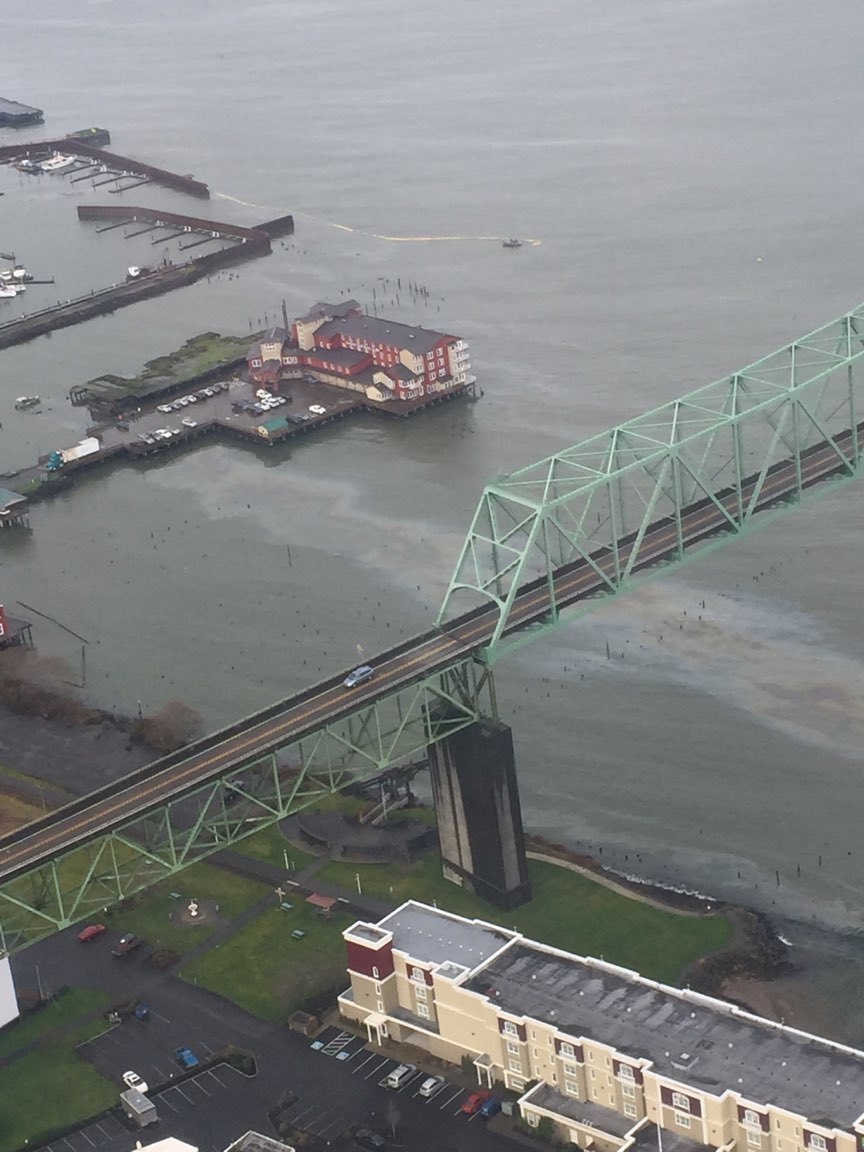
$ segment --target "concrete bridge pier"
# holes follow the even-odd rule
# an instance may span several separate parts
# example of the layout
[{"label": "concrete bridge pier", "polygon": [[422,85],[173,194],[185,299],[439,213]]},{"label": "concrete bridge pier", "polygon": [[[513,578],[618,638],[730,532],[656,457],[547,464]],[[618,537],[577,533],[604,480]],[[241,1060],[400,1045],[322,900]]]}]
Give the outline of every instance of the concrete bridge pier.
[{"label": "concrete bridge pier", "polygon": [[437,818],[444,876],[502,909],[513,908],[531,899],[524,845],[524,839],[511,729],[498,721],[484,720],[467,727],[429,748],[430,773]]}]

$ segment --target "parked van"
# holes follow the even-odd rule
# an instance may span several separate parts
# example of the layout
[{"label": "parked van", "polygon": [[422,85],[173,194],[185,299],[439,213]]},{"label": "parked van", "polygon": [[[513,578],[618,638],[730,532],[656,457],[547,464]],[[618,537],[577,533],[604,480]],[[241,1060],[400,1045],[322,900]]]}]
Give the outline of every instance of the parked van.
[{"label": "parked van", "polygon": [[398,1089],[402,1087],[413,1077],[417,1070],[415,1065],[410,1064],[401,1064],[391,1071],[386,1078],[386,1087],[393,1089]]}]

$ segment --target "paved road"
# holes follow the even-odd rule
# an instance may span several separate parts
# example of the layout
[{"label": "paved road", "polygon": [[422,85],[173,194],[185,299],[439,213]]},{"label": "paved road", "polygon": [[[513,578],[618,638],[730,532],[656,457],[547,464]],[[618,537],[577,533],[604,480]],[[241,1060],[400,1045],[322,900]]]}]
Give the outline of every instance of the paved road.
[{"label": "paved road", "polygon": [[[224,739],[212,737],[193,747],[183,760],[135,772],[108,788],[0,841],[0,881],[22,874],[62,852],[202,784],[239,768],[247,761],[355,711],[359,706],[448,666],[484,646],[494,632],[498,614],[494,606],[463,616],[446,626],[387,651],[371,661],[376,670],[375,679],[348,693],[341,685],[341,675],[259,715],[267,717]],[[642,537],[632,536],[621,540],[616,555],[607,547],[558,571],[554,580],[554,602],[559,608],[595,595],[614,581],[617,567],[645,568],[728,527],[740,500],[737,491],[728,491],[684,509],[677,522],[669,517],[651,524]],[[754,475],[742,488],[741,505],[765,509],[793,492],[841,470],[835,447],[824,443],[812,447],[802,460],[800,481],[793,461],[775,465],[763,480]],[[546,581],[541,579],[520,589],[509,614],[509,632],[546,616],[553,602]],[[853,434],[851,430],[835,439],[847,453],[852,448]],[[864,444],[864,424],[858,428],[858,446]]]}]

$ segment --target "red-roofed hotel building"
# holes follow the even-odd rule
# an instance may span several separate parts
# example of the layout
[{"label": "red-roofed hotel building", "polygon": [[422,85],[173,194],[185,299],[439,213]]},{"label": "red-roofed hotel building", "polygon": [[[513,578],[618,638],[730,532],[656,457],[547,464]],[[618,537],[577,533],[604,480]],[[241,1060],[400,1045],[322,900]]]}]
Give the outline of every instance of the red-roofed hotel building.
[{"label": "red-roofed hotel building", "polygon": [[318,303],[305,315],[296,319],[288,331],[276,327],[251,348],[247,358],[250,380],[277,389],[281,381],[304,376],[364,393],[369,400],[412,400],[441,393],[473,383],[466,341],[438,331],[367,316],[355,300],[339,304]]}]

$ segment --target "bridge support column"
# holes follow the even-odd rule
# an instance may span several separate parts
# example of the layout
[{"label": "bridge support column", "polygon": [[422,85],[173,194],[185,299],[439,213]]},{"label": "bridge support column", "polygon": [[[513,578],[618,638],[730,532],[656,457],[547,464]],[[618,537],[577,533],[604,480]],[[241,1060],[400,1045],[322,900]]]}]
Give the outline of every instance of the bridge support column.
[{"label": "bridge support column", "polygon": [[508,726],[493,720],[483,720],[466,727],[429,748],[430,773],[435,804],[444,876],[504,910],[515,907],[531,899],[511,731]]}]

